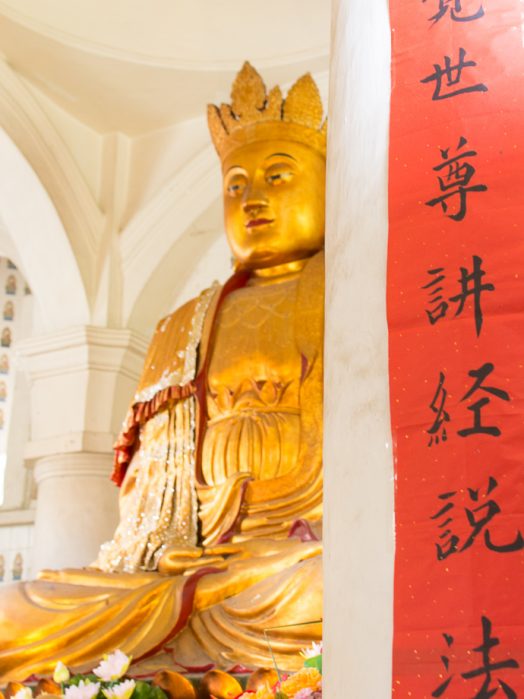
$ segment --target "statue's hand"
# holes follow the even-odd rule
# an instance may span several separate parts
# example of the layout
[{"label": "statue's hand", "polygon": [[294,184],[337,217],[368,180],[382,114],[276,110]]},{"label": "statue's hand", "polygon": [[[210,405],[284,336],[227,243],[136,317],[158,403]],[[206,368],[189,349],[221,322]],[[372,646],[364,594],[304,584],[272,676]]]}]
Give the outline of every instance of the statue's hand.
[{"label": "statue's hand", "polygon": [[175,575],[190,574],[200,568],[208,566],[225,567],[223,556],[208,552],[208,550],[195,546],[176,545],[166,549],[159,562],[158,571],[161,575]]},{"label": "statue's hand", "polygon": [[206,556],[221,556],[227,558],[234,556],[240,558],[244,558],[263,555],[267,552],[268,544],[268,540],[247,540],[239,542],[231,542],[210,546],[205,548],[205,552]]},{"label": "statue's hand", "polygon": [[264,557],[276,553],[280,553],[285,550],[291,550],[297,546],[297,541],[292,539],[283,539],[279,540],[269,539],[253,539],[237,542],[219,544],[205,548],[205,556],[220,556],[226,558],[236,557],[236,559]]},{"label": "statue's hand", "polygon": [[159,562],[158,570],[161,575],[176,575],[184,573],[186,570],[194,568],[200,565],[199,561],[205,551],[200,547],[187,545],[175,545],[167,548]]},{"label": "statue's hand", "polygon": [[[204,548],[178,545],[167,549],[160,560],[158,570],[161,575],[175,575],[190,574],[203,567],[210,567],[226,569],[232,562],[250,558],[263,558],[276,554],[280,555],[286,551],[290,552],[298,547],[302,549],[308,545],[296,539],[284,539],[280,540],[264,539],[254,539],[240,542],[225,543]],[[321,546],[316,541],[315,546]]]}]

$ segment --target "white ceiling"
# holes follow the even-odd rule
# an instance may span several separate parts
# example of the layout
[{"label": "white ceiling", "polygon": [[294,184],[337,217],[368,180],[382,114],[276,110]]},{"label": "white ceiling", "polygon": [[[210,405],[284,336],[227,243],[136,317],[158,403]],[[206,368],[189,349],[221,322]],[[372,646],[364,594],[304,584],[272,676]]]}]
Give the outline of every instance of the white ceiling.
[{"label": "white ceiling", "polygon": [[226,0],[0,0],[0,49],[11,67],[64,109],[100,133],[118,130],[131,135],[153,131],[202,114],[207,102],[224,100],[228,94],[232,78],[247,57],[261,72],[269,84],[289,82],[305,71],[325,71],[328,66],[329,40],[329,13],[326,9],[327,0],[266,0],[262,2]]}]

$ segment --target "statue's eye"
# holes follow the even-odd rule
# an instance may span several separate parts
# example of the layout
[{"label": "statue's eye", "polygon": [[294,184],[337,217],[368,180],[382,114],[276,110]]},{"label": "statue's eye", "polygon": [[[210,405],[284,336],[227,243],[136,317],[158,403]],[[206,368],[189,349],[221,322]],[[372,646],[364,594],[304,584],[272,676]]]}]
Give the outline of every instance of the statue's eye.
[{"label": "statue's eye", "polygon": [[265,177],[268,184],[274,186],[278,186],[290,182],[295,174],[292,166],[285,163],[279,163],[271,166],[267,169]]},{"label": "statue's eye", "polygon": [[233,197],[237,197],[241,195],[244,191],[247,185],[247,180],[246,176],[240,173],[235,173],[228,178],[226,184],[226,191],[229,196]]}]

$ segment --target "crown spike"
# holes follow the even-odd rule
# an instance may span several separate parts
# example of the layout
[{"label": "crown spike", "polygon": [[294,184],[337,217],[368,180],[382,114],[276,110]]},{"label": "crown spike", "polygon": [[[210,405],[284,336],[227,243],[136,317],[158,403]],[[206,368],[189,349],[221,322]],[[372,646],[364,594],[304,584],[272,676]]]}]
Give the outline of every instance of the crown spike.
[{"label": "crown spike", "polygon": [[322,103],[318,87],[309,73],[307,73],[296,81],[289,91],[284,103],[283,114],[283,120],[299,123],[310,128],[319,129],[322,123],[323,111]]},{"label": "crown spike", "polygon": [[267,103],[264,112],[264,116],[266,119],[277,120],[281,120],[282,114],[283,97],[279,85],[272,88],[267,97]]},{"label": "crown spike", "polygon": [[255,116],[257,111],[261,111],[264,107],[266,100],[266,87],[260,75],[247,60],[242,67],[235,80],[232,87],[231,96],[232,101],[231,106],[234,113],[242,119],[251,118]]},{"label": "crown spike", "polygon": [[218,108],[214,105],[210,104],[207,107],[207,111],[208,125],[212,139],[217,150],[220,150],[225,140],[227,133]]},{"label": "crown spike", "polygon": [[237,121],[230,106],[224,103],[222,103],[220,107],[220,116],[227,133],[230,133],[233,128],[237,125]]}]

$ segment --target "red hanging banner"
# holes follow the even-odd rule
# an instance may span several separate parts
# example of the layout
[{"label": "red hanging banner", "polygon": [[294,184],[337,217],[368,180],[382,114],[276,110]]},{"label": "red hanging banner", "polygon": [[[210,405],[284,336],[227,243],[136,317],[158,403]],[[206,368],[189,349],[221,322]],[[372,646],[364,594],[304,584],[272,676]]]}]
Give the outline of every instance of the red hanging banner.
[{"label": "red hanging banner", "polygon": [[479,699],[524,697],[524,141],[524,56],[522,27],[524,4],[519,0],[390,0],[393,47],[393,62],[390,140],[388,295],[391,415],[396,467],[396,545],[393,674],[394,699]]}]

